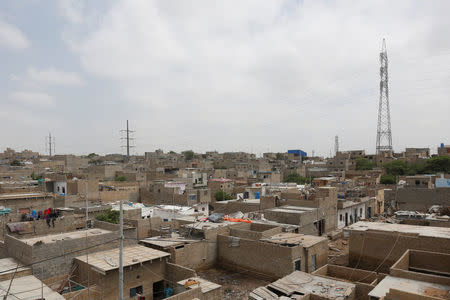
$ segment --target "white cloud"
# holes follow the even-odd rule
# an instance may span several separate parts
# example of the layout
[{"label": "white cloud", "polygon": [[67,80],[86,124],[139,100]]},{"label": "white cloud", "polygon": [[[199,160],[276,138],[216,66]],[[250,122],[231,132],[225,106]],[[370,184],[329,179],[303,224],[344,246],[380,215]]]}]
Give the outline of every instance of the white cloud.
[{"label": "white cloud", "polygon": [[10,99],[15,100],[27,105],[40,106],[49,106],[53,104],[54,104],[54,100],[52,96],[46,93],[40,92],[18,91],[14,92],[11,92],[9,95]]},{"label": "white cloud", "polygon": [[31,43],[23,33],[15,26],[4,21],[0,19],[0,46],[15,49],[23,49],[29,47]]},{"label": "white cloud", "polygon": [[27,71],[27,76],[23,79],[28,81],[28,80],[40,83],[51,85],[75,86],[79,86],[84,84],[83,78],[76,73],[72,72],[68,72],[57,70],[53,68],[43,69],[39,70],[33,67],[29,67]]},{"label": "white cloud", "polygon": [[81,1],[73,0],[60,0],[57,2],[59,10],[62,16],[67,20],[72,23],[78,24],[82,22],[83,20],[82,11],[82,7],[83,3]]},{"label": "white cloud", "polygon": [[[241,150],[246,145],[261,149],[270,144],[273,150],[280,151],[292,146],[313,149],[324,155],[332,145],[334,136],[338,134],[344,142],[343,149],[366,147],[373,152],[375,142],[379,73],[378,55],[382,38],[386,36],[390,61],[391,103],[394,143],[397,148],[432,142],[442,129],[441,122],[434,122],[436,128],[424,128],[411,121],[425,116],[431,120],[446,121],[449,108],[448,95],[449,55],[440,56],[439,64],[432,64],[426,59],[435,56],[450,48],[450,21],[446,14],[450,7],[450,2],[378,1],[349,2],[343,1],[241,1],[238,5],[229,1],[200,1],[195,4],[181,1],[118,1],[96,22],[92,22],[86,34],[68,40],[87,72],[112,80],[130,106],[136,107],[136,126],[151,134],[140,139],[156,141],[162,147],[173,147],[185,143],[189,148]],[[427,106],[412,110],[412,103],[420,103],[426,94]],[[415,137],[401,141],[394,138],[415,131]],[[435,83],[421,82],[419,77],[426,72]],[[160,123],[175,134],[169,136],[166,131],[157,130]],[[172,120],[167,126],[168,115]]]}]

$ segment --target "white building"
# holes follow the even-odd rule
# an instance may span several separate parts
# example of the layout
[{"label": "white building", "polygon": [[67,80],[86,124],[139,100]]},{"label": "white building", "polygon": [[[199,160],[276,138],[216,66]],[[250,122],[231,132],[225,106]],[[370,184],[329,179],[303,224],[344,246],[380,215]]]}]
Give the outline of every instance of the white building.
[{"label": "white building", "polygon": [[371,206],[369,205],[374,198],[366,197],[365,198],[357,199],[360,201],[344,200],[339,200],[337,208],[337,220],[338,228],[342,228],[352,224],[359,220],[369,218],[373,216],[373,212]]}]

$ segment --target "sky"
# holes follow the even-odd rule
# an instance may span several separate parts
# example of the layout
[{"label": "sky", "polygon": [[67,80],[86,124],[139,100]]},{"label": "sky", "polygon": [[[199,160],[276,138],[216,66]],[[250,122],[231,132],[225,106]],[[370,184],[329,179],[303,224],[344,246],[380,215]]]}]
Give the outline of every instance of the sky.
[{"label": "sky", "polygon": [[307,152],[327,156],[334,147],[335,135],[339,136],[340,150],[364,149],[369,153],[375,153],[379,83],[379,55],[382,39],[386,39],[389,67],[389,85],[393,146],[395,151],[402,151],[406,147],[430,147],[434,153],[440,143],[450,144],[450,17],[450,1],[327,1],[254,0],[232,1],[200,0],[196,1],[102,0],[6,0],[0,2],[0,152],[7,147],[46,152],[46,137],[50,132],[55,138],[56,154],[123,153],[121,131],[129,120],[134,136],[132,153],[140,154],[157,149],[179,151],[191,149],[197,152],[213,151],[284,152],[289,149],[302,149]]}]

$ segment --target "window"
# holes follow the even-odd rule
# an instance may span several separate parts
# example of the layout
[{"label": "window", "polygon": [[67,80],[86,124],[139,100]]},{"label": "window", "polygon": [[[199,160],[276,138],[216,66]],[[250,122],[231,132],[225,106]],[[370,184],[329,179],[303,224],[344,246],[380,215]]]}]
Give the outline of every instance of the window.
[{"label": "window", "polygon": [[295,270],[296,270],[300,271],[301,269],[301,259],[299,259],[294,262],[295,266]]},{"label": "window", "polygon": [[202,211],[205,211],[205,207],[202,207]]},{"label": "window", "polygon": [[342,218],[342,214],[340,214],[339,220],[342,221],[343,217]]},{"label": "window", "polygon": [[362,217],[362,211],[363,211],[361,207],[360,209],[360,217]]},{"label": "window", "polygon": [[130,298],[133,297],[135,297],[137,295],[142,295],[143,293],[143,288],[142,286],[138,286],[138,287],[131,288],[130,291]]},{"label": "window", "polygon": [[420,180],[415,180],[415,185],[420,185]]}]

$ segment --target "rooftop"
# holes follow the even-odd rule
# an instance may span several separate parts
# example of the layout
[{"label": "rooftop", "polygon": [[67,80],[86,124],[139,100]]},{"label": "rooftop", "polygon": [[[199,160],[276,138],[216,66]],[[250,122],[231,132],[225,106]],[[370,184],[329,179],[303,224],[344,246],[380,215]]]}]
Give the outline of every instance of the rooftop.
[{"label": "rooftop", "polygon": [[164,248],[166,247],[170,247],[187,244],[199,242],[199,240],[193,239],[188,239],[178,235],[170,237],[163,237],[159,236],[147,238],[139,241],[141,242],[141,243],[153,245]]},{"label": "rooftop", "polygon": [[[190,285],[188,288],[191,289],[195,288],[199,286],[201,289],[202,293],[206,293],[211,291],[213,290],[220,289],[221,287],[221,285],[217,284],[201,278],[199,277],[194,277],[192,278],[188,278],[190,279],[199,282],[199,284]],[[184,286],[188,279],[183,279],[185,280],[178,281],[178,284]]]},{"label": "rooftop", "polygon": [[268,209],[268,211],[276,212],[293,213],[297,214],[301,214],[316,210],[316,208],[307,207],[291,206],[282,206],[278,208],[277,208]]},{"label": "rooftop", "polygon": [[282,244],[301,245],[306,248],[308,248],[314,245],[327,239],[326,237],[322,237],[318,236],[308,235],[293,233],[279,233],[281,234],[277,234],[270,237],[261,239],[260,241],[272,243],[277,244]]},{"label": "rooftop", "polygon": [[[300,294],[311,294],[328,299],[344,300],[356,289],[354,284],[313,275],[299,271],[294,271],[294,272],[268,285],[271,290],[276,290],[288,296],[292,295],[296,292]],[[271,292],[266,288],[259,288],[251,292],[257,295],[270,295]],[[275,298],[262,298],[265,299],[280,299],[277,297]]]},{"label": "rooftop", "polygon": [[425,282],[402,278],[390,276],[388,275],[382,280],[380,282],[368,295],[372,297],[380,298],[385,296],[389,291],[389,289],[394,289],[403,291],[415,294],[427,296],[431,296],[443,299],[447,299],[450,294],[450,286],[441,285],[433,283]]},{"label": "rooftop", "polygon": [[[119,248],[115,248],[110,250],[102,251],[89,254],[88,263],[86,259],[86,254],[75,258],[77,260],[87,263],[101,273],[104,273],[108,271],[114,270],[119,268]],[[125,267],[134,265],[170,256],[170,254],[165,252],[143,246],[139,245],[127,247],[123,248],[123,266]]]},{"label": "rooftop", "polygon": [[424,236],[441,238],[450,239],[450,228],[443,227],[421,226],[415,225],[395,224],[376,222],[367,222],[361,221],[347,227],[346,230],[355,231],[365,231],[369,230],[376,231],[384,231],[406,233],[411,234],[415,234],[420,236]]},{"label": "rooftop", "polygon": [[0,199],[14,199],[31,198],[44,197],[47,195],[44,193],[15,193],[11,194],[0,194]]},{"label": "rooftop", "polygon": [[54,291],[44,284],[37,278],[34,276],[31,275],[27,276],[16,278],[12,281],[8,280],[0,282],[0,296],[3,300],[6,293],[8,289],[11,282],[11,285],[9,294],[6,299],[16,300],[20,300],[41,299],[41,291],[43,294],[43,299],[50,300],[64,300],[65,298],[61,295]]},{"label": "rooftop", "polygon": [[18,267],[18,262],[12,258],[2,258],[4,259],[0,259],[0,274],[3,274],[1,275],[17,272],[19,273],[23,271],[30,270],[30,268],[26,267],[19,267],[16,271],[17,265]]},{"label": "rooftop", "polygon": [[96,228],[92,229],[84,230],[80,230],[62,233],[56,234],[50,234],[48,235],[21,239],[21,241],[29,245],[33,245],[37,242],[40,241],[45,244],[54,243],[58,241],[72,239],[76,239],[85,238],[87,233],[87,237],[96,236],[103,234],[111,233],[112,232],[107,230]]},{"label": "rooftop", "polygon": [[191,224],[187,224],[183,225],[184,227],[189,228],[201,230],[205,230],[228,226],[233,225],[239,224],[240,223],[225,221],[219,223],[209,222],[196,222]]}]

